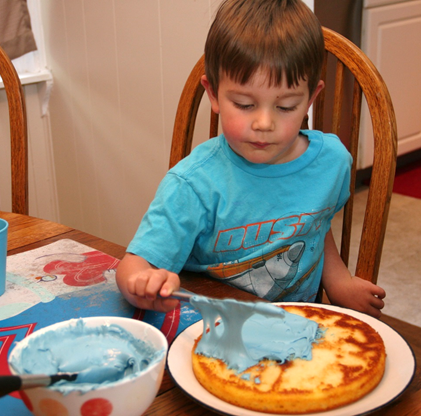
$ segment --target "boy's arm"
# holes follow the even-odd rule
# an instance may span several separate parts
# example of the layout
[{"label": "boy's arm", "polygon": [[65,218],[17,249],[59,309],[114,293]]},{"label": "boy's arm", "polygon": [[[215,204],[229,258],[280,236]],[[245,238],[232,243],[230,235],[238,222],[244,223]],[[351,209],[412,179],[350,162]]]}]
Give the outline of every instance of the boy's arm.
[{"label": "boy's arm", "polygon": [[179,301],[174,299],[163,299],[180,288],[180,280],[178,275],[163,269],[158,269],[141,257],[127,252],[125,256],[118,265],[116,276],[116,281],[119,288],[125,298],[134,306],[138,308],[154,310],[162,312],[167,312],[174,309],[178,305]]},{"label": "boy's arm", "polygon": [[324,261],[322,280],[323,286],[330,301],[333,304],[356,310],[373,316],[377,318],[381,317],[381,310],[384,306],[383,299],[386,295],[384,290],[378,286],[368,281],[352,275],[343,262],[340,256],[333,237],[332,231],[330,229],[325,238]]}]

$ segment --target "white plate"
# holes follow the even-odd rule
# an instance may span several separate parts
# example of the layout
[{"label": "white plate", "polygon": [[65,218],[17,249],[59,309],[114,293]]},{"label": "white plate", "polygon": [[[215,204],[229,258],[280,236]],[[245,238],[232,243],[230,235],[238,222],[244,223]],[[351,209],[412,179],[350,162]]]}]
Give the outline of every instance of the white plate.
[{"label": "white plate", "polygon": [[[387,355],[385,373],[382,380],[376,388],[366,396],[354,403],[334,410],[318,413],[314,413],[311,415],[336,416],[364,415],[372,412],[388,404],[402,394],[411,381],[415,372],[415,360],[413,352],[407,342],[396,331],[386,324],[370,316],[351,310],[329,305],[316,305],[324,308],[346,313],[367,323],[379,333],[384,341]],[[171,376],[177,385],[192,398],[211,410],[227,415],[240,416],[268,416],[268,414],[244,409],[225,402],[212,395],[198,383],[192,371],[191,356],[194,341],[202,332],[204,322],[200,321],[183,330],[171,344],[167,357],[167,368]],[[300,305],[309,305],[302,302]]]}]

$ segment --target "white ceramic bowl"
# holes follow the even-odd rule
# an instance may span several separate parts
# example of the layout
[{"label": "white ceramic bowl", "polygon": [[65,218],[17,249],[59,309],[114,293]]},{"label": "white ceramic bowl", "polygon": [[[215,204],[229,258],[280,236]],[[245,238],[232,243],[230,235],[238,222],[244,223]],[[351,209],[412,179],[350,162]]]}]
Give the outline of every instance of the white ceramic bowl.
[{"label": "white ceramic bowl", "polygon": [[[164,335],[156,328],[146,323],[129,318],[111,317],[91,317],[82,319],[87,327],[95,327],[103,325],[118,325],[132,334],[136,339],[140,339],[148,343],[158,351],[163,351],[162,358],[150,365],[143,371],[133,378],[125,378],[109,385],[101,386],[85,393],[78,391],[73,391],[65,395],[58,391],[43,387],[26,389],[22,396],[27,407],[36,416],[56,415],[69,416],[86,416],[94,414],[104,416],[138,416],[144,413],[153,401],[161,384],[165,365],[165,359],[168,348],[168,344]],[[70,325],[74,325],[77,319],[58,323],[39,330],[19,342],[13,350],[9,358],[9,363],[13,362],[15,354],[19,354],[19,350],[26,346],[30,338],[43,336],[45,332],[57,329],[62,329]],[[10,365],[12,373],[17,374],[16,370]]]}]

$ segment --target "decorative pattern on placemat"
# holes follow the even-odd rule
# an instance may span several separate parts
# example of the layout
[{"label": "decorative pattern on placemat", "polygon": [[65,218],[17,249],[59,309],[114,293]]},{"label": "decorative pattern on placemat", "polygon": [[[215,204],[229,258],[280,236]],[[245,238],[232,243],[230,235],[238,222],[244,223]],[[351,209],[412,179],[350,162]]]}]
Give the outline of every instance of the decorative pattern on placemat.
[{"label": "decorative pattern on placemat", "polygon": [[[43,247],[7,257],[7,272],[6,293],[0,297],[0,374],[10,374],[7,362],[7,358],[14,344],[34,331],[61,321],[75,318],[95,316],[119,316],[142,320],[160,329],[171,343],[175,336],[187,327],[201,319],[201,315],[187,303],[181,302],[178,308],[166,314],[136,309],[126,301],[118,289],[115,280],[115,271],[120,260],[72,240],[64,239]],[[2,398],[2,408],[7,414],[31,415],[22,402],[20,395],[16,393]]]}]

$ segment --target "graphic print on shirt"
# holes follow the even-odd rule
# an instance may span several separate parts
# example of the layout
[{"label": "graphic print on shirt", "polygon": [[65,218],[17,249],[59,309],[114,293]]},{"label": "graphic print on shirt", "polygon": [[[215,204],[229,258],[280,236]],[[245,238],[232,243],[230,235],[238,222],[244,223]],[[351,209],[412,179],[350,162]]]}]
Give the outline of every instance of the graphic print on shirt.
[{"label": "graphic print on shirt", "polygon": [[311,274],[316,268],[319,262],[320,258],[290,287],[289,286],[297,275],[299,263],[305,249],[305,241],[299,241],[290,245],[284,246],[275,251],[259,257],[241,262],[230,262],[224,263],[214,266],[209,266],[207,270],[210,275],[215,278],[222,279],[227,283],[254,294],[262,298],[273,301],[278,301],[288,294],[296,290],[302,282],[309,278]]},{"label": "graphic print on shirt", "polygon": [[[294,292],[299,288],[305,280],[309,279],[319,264],[322,254],[315,256],[311,254],[307,257],[312,259],[310,264],[306,263],[300,270],[300,262],[306,252],[311,251],[324,239],[319,231],[322,221],[329,215],[330,209],[326,209],[317,213],[294,215],[272,221],[267,221],[242,227],[220,231],[215,244],[215,251],[220,252],[243,250],[263,246],[255,257],[242,260],[231,261],[209,266],[206,271],[213,277],[263,298],[272,301],[282,300],[285,296]],[[282,244],[282,240],[289,240],[294,237],[295,242]],[[277,247],[271,251],[267,251],[272,247]],[[304,237],[297,241],[296,237]]]}]

